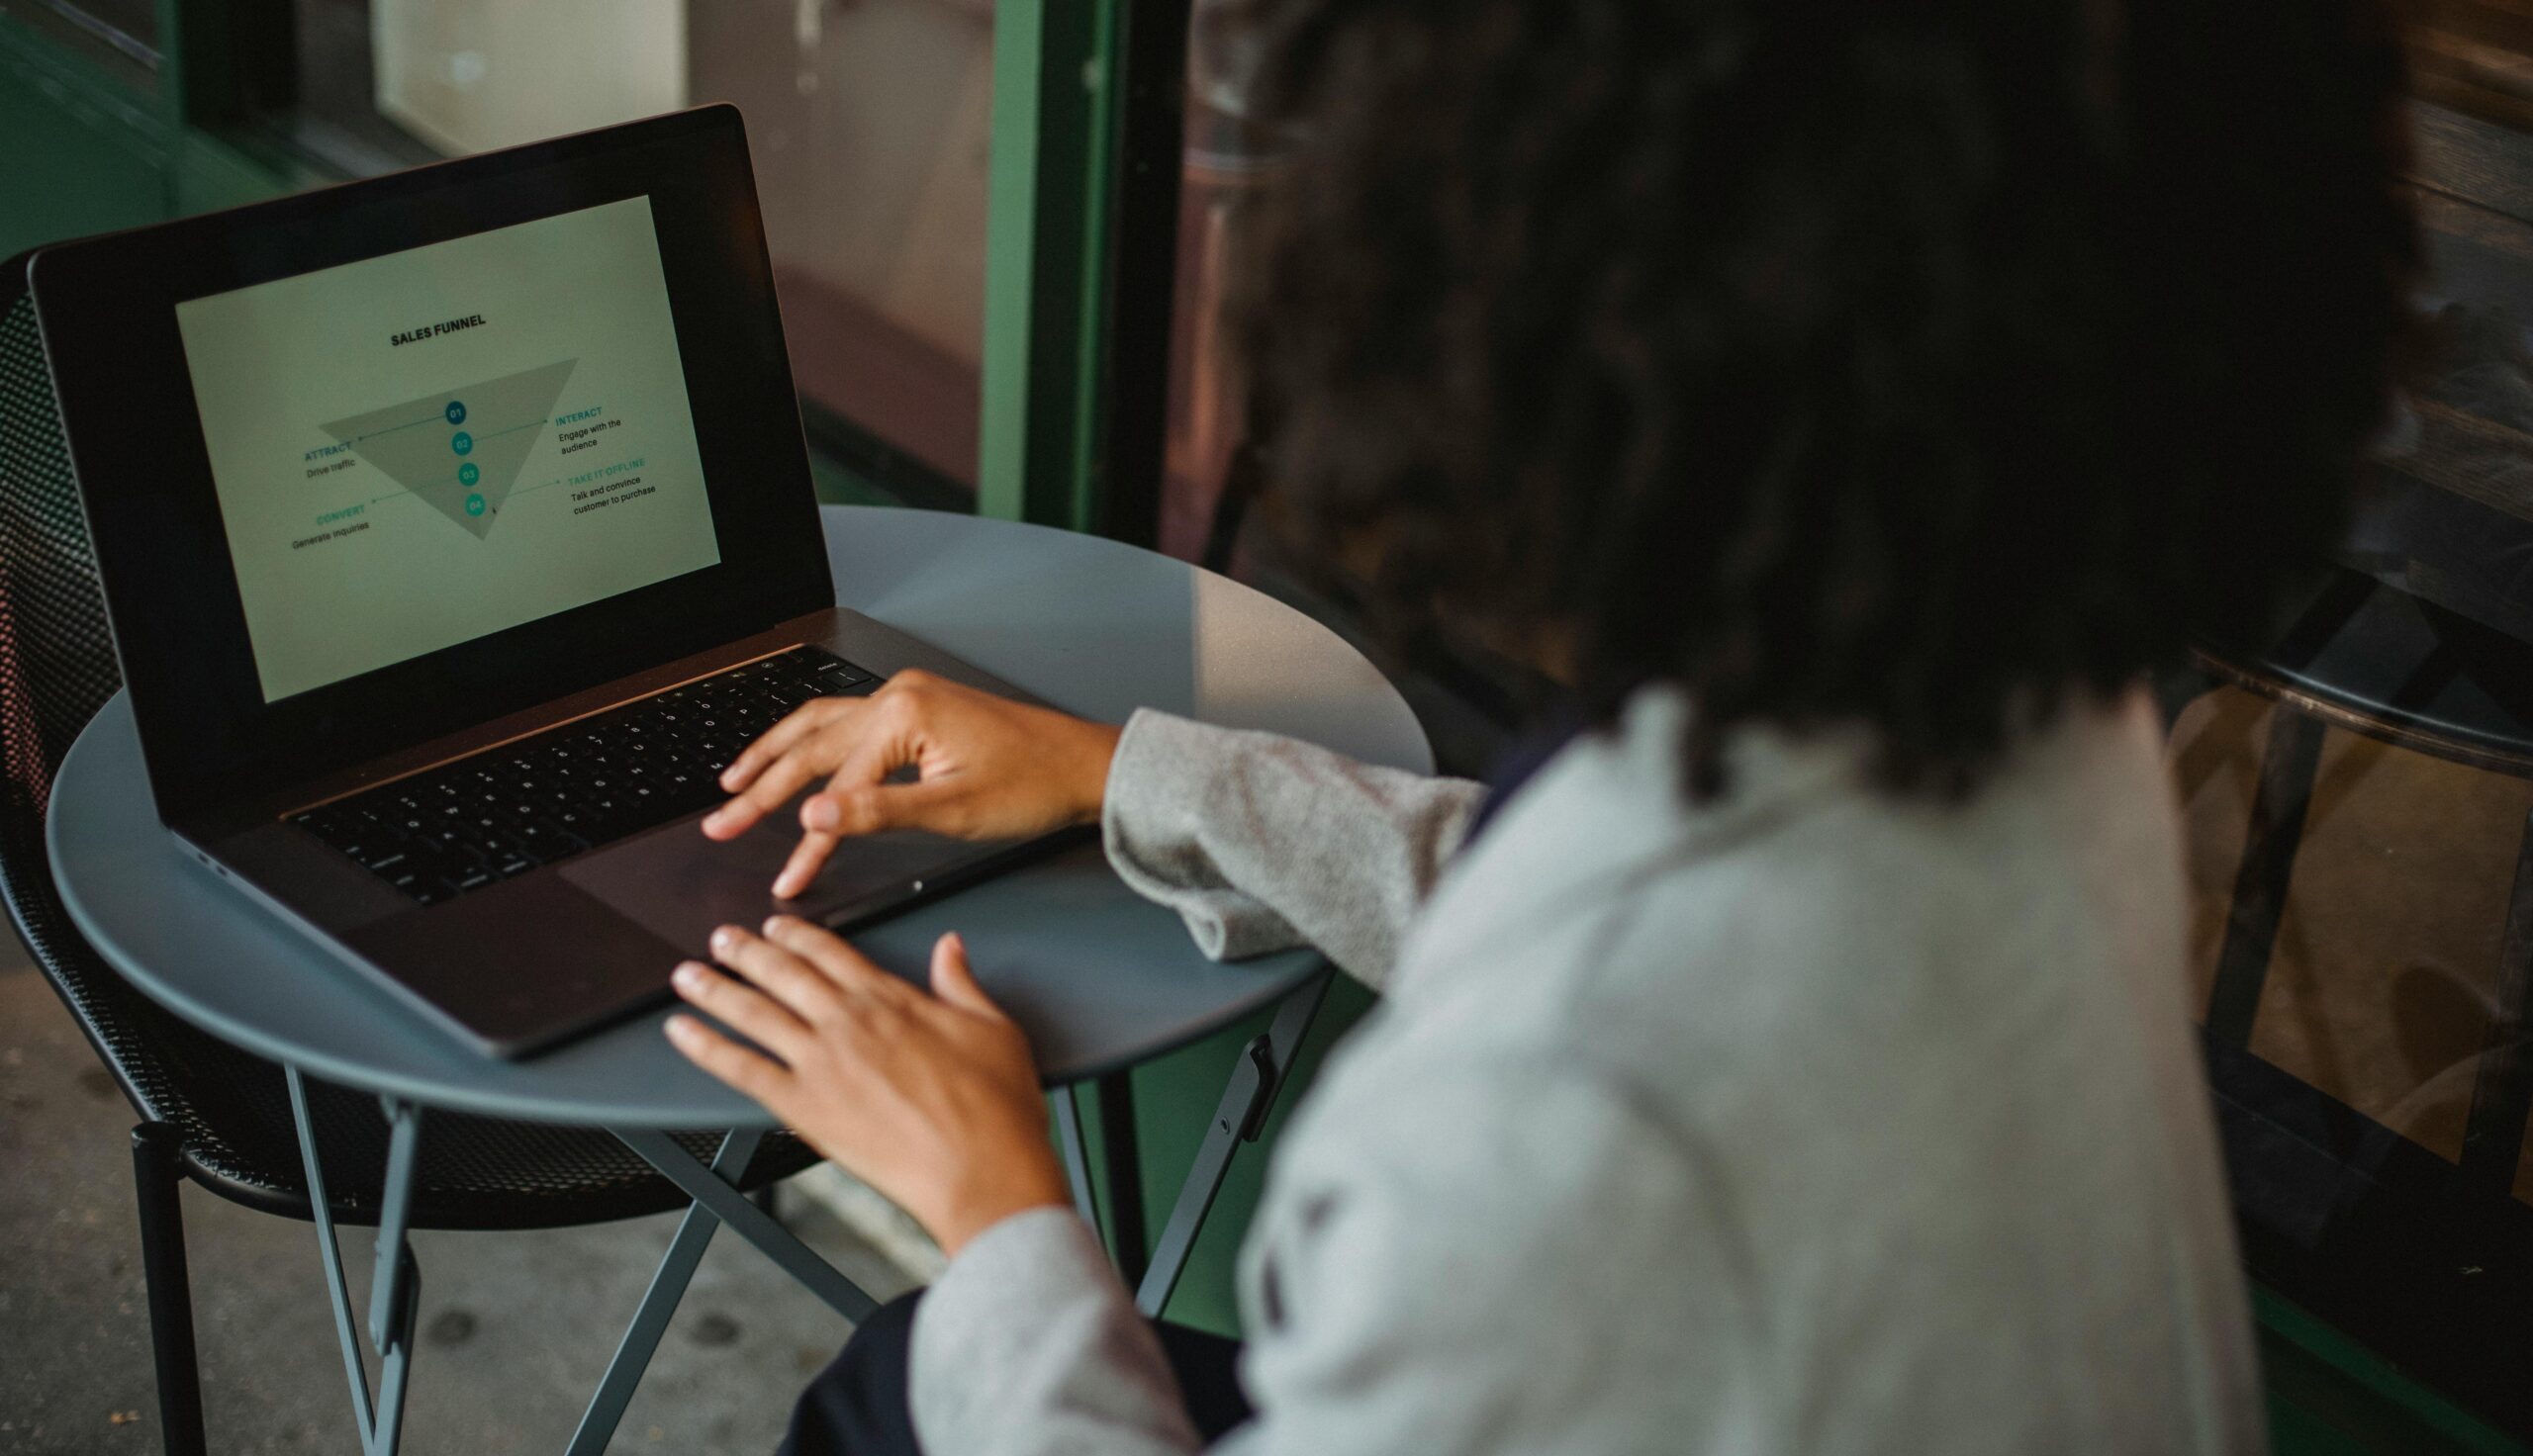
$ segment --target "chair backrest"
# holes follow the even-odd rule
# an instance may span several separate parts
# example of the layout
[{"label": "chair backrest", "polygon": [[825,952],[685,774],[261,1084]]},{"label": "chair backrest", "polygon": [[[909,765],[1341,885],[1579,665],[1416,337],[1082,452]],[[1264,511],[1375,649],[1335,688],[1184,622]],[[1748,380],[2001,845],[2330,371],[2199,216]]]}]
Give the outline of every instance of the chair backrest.
[{"label": "chair backrest", "polygon": [[0,895],[22,940],[144,1116],[163,1117],[162,1086],[140,1033],[153,1020],[141,999],[106,967],[72,925],[53,885],[44,839],[44,819],[55,774],[77,732],[120,685],[97,578],[27,285],[27,257],[0,264]]},{"label": "chair backrest", "polygon": [[26,282],[25,258],[0,266],[0,728],[6,731],[5,763],[0,764],[13,796],[23,793],[39,818],[46,806],[54,773],[75,736],[121,683],[93,562]]},{"label": "chair backrest", "polygon": [[[100,585],[28,288],[27,254],[0,265],[0,897],[20,938],[141,1116],[178,1127],[189,1162],[233,1198],[265,1194],[281,1212],[304,1206],[281,1072],[275,1064],[209,1036],[148,1000],[103,960],[72,922],[54,884],[45,835],[45,817],[57,770],[79,732],[121,685]],[[331,1102],[351,1099],[327,1087]]]},{"label": "chair backrest", "polygon": [[45,840],[45,817],[56,772],[77,734],[120,685],[100,586],[28,289],[27,256],[0,265],[0,896],[20,937],[141,1114],[183,1127],[194,1149],[222,1161],[226,1141],[205,1126],[192,1087],[206,1080],[279,1094],[279,1072],[269,1063],[210,1038],[150,1002],[106,964],[72,923],[55,887]]}]

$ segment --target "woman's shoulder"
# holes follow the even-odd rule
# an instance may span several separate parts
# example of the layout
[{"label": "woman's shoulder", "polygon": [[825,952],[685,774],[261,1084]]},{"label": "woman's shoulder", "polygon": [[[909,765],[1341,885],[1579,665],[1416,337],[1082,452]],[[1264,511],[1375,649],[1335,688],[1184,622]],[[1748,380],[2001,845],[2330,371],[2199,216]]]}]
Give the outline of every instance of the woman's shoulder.
[{"label": "woman's shoulder", "polygon": [[[1465,1323],[1479,1308],[1575,1300],[1631,1309],[1651,1288],[1688,1301],[1628,1340],[1672,1372],[1702,1347],[1666,1332],[1673,1321],[1716,1319],[1752,1357],[1733,1378],[1778,1415],[1819,1350],[1852,1348],[1856,1330],[1942,1312],[1925,1339],[1886,1349],[1891,1388],[1944,1393],[1929,1409],[1989,1412],[2088,1362],[2123,1362],[2121,1379],[2182,1387],[2194,1353],[2135,1340],[2135,1291],[2197,1288],[2220,1315],[2233,1268],[2204,1099],[2192,1089],[2176,852],[2152,726],[2121,707],[2063,719],[1971,800],[1950,807],[1891,799],[1824,758],[1793,754],[1760,793],[1712,810],[1680,807],[1630,778],[1625,739],[1551,767],[1431,906],[1391,998],[1337,1055],[1278,1155],[1263,1259],[1388,1309],[1421,1303]],[[1994,1277],[2001,1248],[2036,1267],[2082,1272],[2062,1288]],[[2190,1338],[2230,1340],[2231,1315]]]},{"label": "woman's shoulder", "polygon": [[2110,934],[2120,920],[2178,927],[2180,845],[2150,711],[2137,701],[2073,706],[2028,737],[1972,795],[1955,799],[1895,793],[1871,781],[1867,745],[1847,735],[1741,734],[1732,747],[1729,789],[1697,803],[1679,790],[1676,748],[1688,711],[1674,693],[1641,694],[1614,733],[1578,740],[1509,806],[1439,887],[1406,951],[1399,981],[1404,1000],[1503,980],[1547,988],[1587,1015],[1602,998],[1676,997],[1684,981],[1763,981],[1779,998],[1829,993],[1853,982],[1865,965],[2020,962],[2051,935]]},{"label": "woman's shoulder", "polygon": [[2068,714],[2018,754],[1974,797],[1957,803],[1897,799],[1827,744],[1769,748],[1778,756],[1717,806],[1686,806],[1643,778],[1642,744],[1620,740],[1549,771],[1531,803],[1511,808],[1469,865],[1438,894],[1407,952],[1383,1025],[1362,1049],[1390,1087],[1469,1064],[1568,1066],[1681,1126],[1758,1127],[1878,1127],[1893,1147],[1929,1147],[1956,1137],[2012,1138],[2015,1108],[2065,1103],[2136,1111],[2155,1094],[2139,1079],[2187,1050],[2184,916],[2178,845],[2152,726],[2123,705]]}]

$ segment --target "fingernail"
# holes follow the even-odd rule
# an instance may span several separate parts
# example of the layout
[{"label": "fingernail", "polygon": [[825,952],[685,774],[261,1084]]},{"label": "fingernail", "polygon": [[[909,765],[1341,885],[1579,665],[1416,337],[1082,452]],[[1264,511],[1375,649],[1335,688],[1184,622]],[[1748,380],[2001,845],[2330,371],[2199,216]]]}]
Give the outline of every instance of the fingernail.
[{"label": "fingernail", "polygon": [[709,813],[702,823],[703,828],[708,831],[720,828],[728,818],[729,811],[725,808]]},{"label": "fingernail", "polygon": [[777,914],[768,918],[763,924],[761,933],[770,937],[791,917]]},{"label": "fingernail", "polygon": [[963,936],[954,931],[946,934],[944,938],[949,944],[952,950],[964,956],[966,953],[966,949]]},{"label": "fingernail", "polygon": [[819,830],[831,830],[837,826],[840,816],[838,806],[830,799],[821,796],[808,799],[803,808],[803,821],[806,827]]},{"label": "fingernail", "polygon": [[725,925],[713,930],[709,943],[715,954],[725,952],[735,945],[738,933],[736,927]]},{"label": "fingernail", "polygon": [[691,1037],[696,1031],[697,1027],[693,1019],[683,1014],[670,1016],[665,1024],[665,1031],[672,1040],[684,1040]]},{"label": "fingernail", "polygon": [[673,985],[682,991],[691,991],[699,987],[703,980],[701,969],[694,961],[680,963],[673,971],[672,977]]}]

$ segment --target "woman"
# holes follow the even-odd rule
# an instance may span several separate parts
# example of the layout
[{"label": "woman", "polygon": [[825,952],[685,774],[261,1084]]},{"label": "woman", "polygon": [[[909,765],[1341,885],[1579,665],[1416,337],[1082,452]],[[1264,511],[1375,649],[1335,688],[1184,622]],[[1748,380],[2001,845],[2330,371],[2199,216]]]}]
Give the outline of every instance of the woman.
[{"label": "woman", "polygon": [[1443,624],[1512,647],[1565,686],[1572,738],[1515,791],[1373,771],[1301,745],[1139,713],[1120,732],[906,676],[869,699],[805,707],[733,765],[711,834],[736,835],[818,779],[787,890],[843,835],[904,825],[985,837],[1098,821],[1115,867],[1223,956],[1309,942],[1386,998],[1332,1059],[1284,1138],[1246,1249],[1242,1363],[1141,1320],[1065,1197],[1026,1045],[942,942],[927,996],[797,921],[726,930],[679,989],[771,1056],[681,1018],[676,1044],[913,1213],[952,1256],[928,1295],[869,1325],[801,1405],[793,1449],[971,1452],[1240,1452],[2254,1451],[2263,1443],[2251,1335],[2189,1022],[2178,837],[2141,676],[2198,626],[2247,621],[2324,545],[2379,402],[2410,235],[2392,193],[2394,61],[2362,0],[2239,8],[2195,1],[1282,0],[1260,17],[1268,109],[1296,142],[1296,178],[1246,310],[1252,357],[1282,422],[1269,454],[1285,522],[1311,552],[1349,567],[1404,634]]}]

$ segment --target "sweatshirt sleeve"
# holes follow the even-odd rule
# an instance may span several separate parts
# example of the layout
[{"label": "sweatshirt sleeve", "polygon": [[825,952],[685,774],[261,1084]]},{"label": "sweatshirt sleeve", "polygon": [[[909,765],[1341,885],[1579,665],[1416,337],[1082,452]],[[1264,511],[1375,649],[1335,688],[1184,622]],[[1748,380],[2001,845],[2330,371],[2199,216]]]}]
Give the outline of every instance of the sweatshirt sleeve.
[{"label": "sweatshirt sleeve", "polygon": [[914,1315],[909,1400],[924,1449],[961,1456],[1049,1456],[1095,1452],[1105,1456],[1163,1456],[1195,1451],[1201,1445],[1161,1346],[1111,1267],[1095,1235],[1072,1210],[1050,1208],[1014,1215],[977,1236],[924,1295]]},{"label": "sweatshirt sleeve", "polygon": [[1376,987],[1386,979],[1414,915],[1462,842],[1486,791],[1477,783],[1371,767],[1291,739],[1207,725],[1145,709],[1129,720],[1110,770],[1102,827],[1107,857],[1122,877],[1141,894],[1177,912],[1209,957],[1233,959],[1302,945],[1313,946],[1352,976]]},{"label": "sweatshirt sleeve", "polygon": [[[1431,1071],[1350,1114],[1295,1166],[1275,1168],[1281,1216],[1265,1219],[1257,1248],[1240,1378],[1258,1413],[1210,1449],[1210,1456],[1532,1456],[1536,1453],[1709,1452],[1792,1449],[1802,1441],[1775,1419],[1754,1376],[1765,1341],[1754,1318],[1748,1241],[1720,1177],[1703,1176],[1679,1130],[1649,1122],[1629,1097],[1565,1068],[1516,1063]],[[1051,1208],[1017,1216],[978,1236],[926,1295],[915,1313],[909,1395],[917,1434],[932,1456],[1179,1456],[1203,1448],[1161,1346],[1078,1216]]]}]

